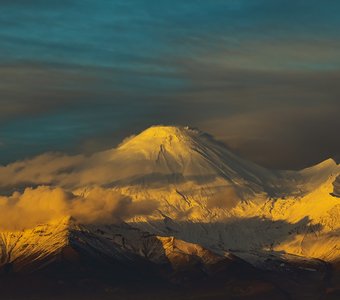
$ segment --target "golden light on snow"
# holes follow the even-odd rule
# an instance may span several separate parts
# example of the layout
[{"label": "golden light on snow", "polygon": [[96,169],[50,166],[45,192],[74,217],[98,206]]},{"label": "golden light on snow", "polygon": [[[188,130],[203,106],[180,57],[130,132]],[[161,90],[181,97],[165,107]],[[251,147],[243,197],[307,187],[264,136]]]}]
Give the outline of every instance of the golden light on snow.
[{"label": "golden light on snow", "polygon": [[332,195],[333,183],[340,172],[339,165],[330,159],[310,168],[299,171],[271,171],[239,158],[211,137],[199,131],[185,127],[165,126],[153,126],[140,134],[127,139],[115,149],[99,152],[87,157],[82,155],[72,156],[57,154],[45,154],[29,160],[14,163],[0,168],[0,187],[11,192],[0,198],[0,229],[8,231],[34,227],[41,223],[52,222],[71,216],[82,223],[91,224],[125,221],[134,224],[147,231],[154,227],[154,221],[168,229],[174,226],[171,232],[181,239],[217,248],[224,247],[246,251],[250,249],[278,251],[330,260],[340,257],[340,250],[334,246],[340,243],[338,232],[340,225],[340,199]]}]

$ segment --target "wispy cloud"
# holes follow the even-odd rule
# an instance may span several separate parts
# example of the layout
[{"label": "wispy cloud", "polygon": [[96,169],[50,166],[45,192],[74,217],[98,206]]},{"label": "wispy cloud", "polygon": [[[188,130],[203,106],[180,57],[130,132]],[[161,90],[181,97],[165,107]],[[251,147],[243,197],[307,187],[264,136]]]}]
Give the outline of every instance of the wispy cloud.
[{"label": "wispy cloud", "polygon": [[[203,1],[194,0],[184,1],[85,1],[76,0],[52,2],[41,1],[1,0],[0,25],[0,140],[6,144],[0,149],[1,163],[48,151],[91,151],[111,147],[126,135],[157,123],[185,124],[204,127],[206,123],[262,110],[267,111],[311,106],[338,112],[339,92],[339,2],[329,0],[326,6],[317,1],[271,1],[267,0]],[[291,160],[278,158],[276,162],[262,161],[274,166],[293,165],[300,157],[291,152]],[[326,143],[320,151],[329,155],[340,149]],[[323,114],[319,124],[331,123],[329,115]],[[315,152],[309,163],[322,157]],[[308,132],[301,132],[300,140],[304,141]],[[270,143],[277,144],[276,136],[272,134]],[[220,129],[209,126],[209,130],[214,133]],[[244,130],[237,135],[247,138]],[[305,117],[304,121],[309,122],[314,117]],[[329,135],[324,129],[319,135]]]}]

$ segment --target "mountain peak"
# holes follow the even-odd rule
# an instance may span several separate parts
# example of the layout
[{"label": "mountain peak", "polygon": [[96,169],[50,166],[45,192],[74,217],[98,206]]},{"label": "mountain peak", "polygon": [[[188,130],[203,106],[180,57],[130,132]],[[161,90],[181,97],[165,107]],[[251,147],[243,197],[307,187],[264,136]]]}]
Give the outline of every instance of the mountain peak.
[{"label": "mountain peak", "polygon": [[232,153],[223,145],[214,139],[209,135],[197,129],[181,126],[152,126],[139,134],[124,141],[119,147],[109,154],[109,161],[115,161],[118,163],[124,161],[125,170],[120,171],[121,181],[125,178],[131,179],[142,178],[144,183],[149,181],[150,177],[160,180],[160,174],[165,175],[178,175],[185,181],[197,180],[208,183],[222,178],[228,182],[236,186],[255,185],[254,189],[259,190],[258,185],[265,180],[262,176],[270,176],[267,171],[238,157]]},{"label": "mountain peak", "polygon": [[158,137],[162,137],[172,135],[180,135],[187,134],[194,131],[187,126],[186,127],[180,126],[169,126],[159,125],[155,125],[148,128],[141,133],[141,135]]},{"label": "mountain peak", "polygon": [[151,147],[155,147],[155,145],[158,149],[160,145],[169,145],[175,143],[183,143],[190,142],[199,132],[196,130],[181,126],[167,126],[159,125],[155,126],[152,126],[147,129],[143,131],[139,134],[125,141],[119,148],[129,148],[137,146],[143,149],[147,149]]}]

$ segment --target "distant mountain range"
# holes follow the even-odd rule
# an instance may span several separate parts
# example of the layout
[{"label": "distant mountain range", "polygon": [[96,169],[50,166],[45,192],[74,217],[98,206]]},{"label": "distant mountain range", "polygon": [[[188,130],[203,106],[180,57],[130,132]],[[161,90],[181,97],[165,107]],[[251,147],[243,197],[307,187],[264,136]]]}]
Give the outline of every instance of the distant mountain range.
[{"label": "distant mountain range", "polygon": [[[31,289],[32,297],[44,299],[73,296],[69,299],[91,299],[92,295],[100,295],[101,299],[112,299],[113,295],[118,299],[148,299],[150,292],[155,297],[187,299],[271,299],[335,299],[340,295],[340,167],[332,158],[301,171],[285,171],[269,170],[238,157],[211,136],[198,130],[186,127],[164,126],[153,126],[138,135],[129,138],[116,148],[88,156],[46,155],[0,167],[0,190],[7,194],[29,187],[45,186],[64,190],[79,202],[94,201],[92,209],[82,212],[80,208],[68,209],[71,213],[31,226],[16,228],[3,228],[0,233],[0,286],[8,299],[22,299],[25,292],[11,293],[10,287],[17,285],[22,292]],[[112,220],[102,213],[97,217],[86,218],[86,214],[99,209],[106,210],[108,206],[90,199],[94,188],[121,194],[128,199],[122,207],[112,208]],[[137,290],[129,290],[133,284]],[[43,282],[43,288],[36,287]]]}]

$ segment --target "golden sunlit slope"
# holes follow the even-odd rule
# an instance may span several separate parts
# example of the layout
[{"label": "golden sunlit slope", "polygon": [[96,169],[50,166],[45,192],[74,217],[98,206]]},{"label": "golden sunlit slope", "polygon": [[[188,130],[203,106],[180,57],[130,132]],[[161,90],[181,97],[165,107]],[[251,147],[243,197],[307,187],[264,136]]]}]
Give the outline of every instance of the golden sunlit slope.
[{"label": "golden sunlit slope", "polygon": [[187,269],[198,263],[206,268],[219,263],[228,264],[232,262],[242,262],[238,258],[228,253],[220,255],[206,249],[199,245],[183,241],[171,236],[167,237],[162,237],[138,230],[125,223],[106,225],[85,225],[81,224],[71,217],[64,217],[36,227],[31,229],[14,231],[4,231],[0,233],[0,274],[4,272],[11,273],[15,272],[24,273],[34,272],[57,263],[77,264],[88,261],[92,264],[119,262],[125,264],[139,263],[144,261],[162,265],[170,265],[173,271]]},{"label": "golden sunlit slope", "polygon": [[[240,159],[210,137],[196,130],[173,127],[153,127],[122,144],[116,151],[112,152],[112,159],[122,159],[127,164],[148,166],[137,176],[138,180],[127,183],[122,181],[117,185],[120,190],[137,200],[145,198],[157,199],[159,206],[158,211],[151,215],[143,217],[136,217],[129,221],[136,222],[142,228],[162,234],[176,234],[180,238],[216,249],[235,249],[242,252],[250,251],[282,251],[287,253],[333,261],[339,258],[340,200],[332,195],[334,182],[340,171],[339,167],[332,158],[315,166],[299,171],[269,171]],[[174,176],[163,179],[162,174],[169,174]],[[154,177],[144,176],[156,173]]]},{"label": "golden sunlit slope", "polygon": [[[62,214],[75,216],[85,223],[111,223],[123,219],[148,232],[165,237],[173,236],[188,242],[198,244],[221,254],[225,251],[231,251],[256,264],[261,263],[270,255],[293,254],[333,261],[339,259],[339,199],[336,195],[336,179],[340,173],[340,167],[332,158],[315,166],[299,171],[281,171],[269,170],[238,157],[208,134],[186,127],[164,126],[153,126],[139,134],[129,138],[116,148],[94,154],[88,157],[46,154],[32,159],[0,167],[0,187],[4,190],[14,192],[11,196],[0,197],[1,212],[10,211],[12,216],[17,216],[16,212],[25,213],[35,207],[44,212],[54,211],[53,217]],[[26,190],[21,194],[17,191],[28,186],[38,186],[42,184],[46,186]],[[9,236],[17,237],[17,233],[3,235],[4,246]],[[48,196],[56,193],[58,197],[51,202]],[[54,202],[59,204],[58,210],[52,208]],[[51,236],[61,236],[52,231]]]},{"label": "golden sunlit slope", "polygon": [[251,193],[263,190],[263,181],[271,175],[267,170],[237,157],[224,146],[216,141],[210,136],[197,130],[186,127],[158,126],[154,126],[150,128],[124,142],[115,150],[109,152],[110,156],[110,160],[114,165],[124,161],[124,167],[119,175],[120,179],[119,183],[123,185],[127,183],[133,184],[142,182],[142,184],[152,186],[160,183],[178,183],[192,181],[190,182],[202,183],[211,182],[219,178],[222,178],[231,185],[239,187],[239,191],[245,193]]}]

